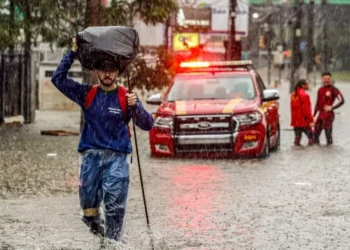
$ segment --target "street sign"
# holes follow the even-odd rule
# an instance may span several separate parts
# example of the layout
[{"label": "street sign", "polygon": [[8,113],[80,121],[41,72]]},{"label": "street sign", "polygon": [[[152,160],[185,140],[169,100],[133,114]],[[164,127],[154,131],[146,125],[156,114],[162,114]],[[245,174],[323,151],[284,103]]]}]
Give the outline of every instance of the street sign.
[{"label": "street sign", "polygon": [[247,36],[248,34],[249,14],[249,6],[248,1],[240,0],[237,1],[236,14],[235,26],[236,28],[236,34],[238,34],[241,36]]},{"label": "street sign", "polygon": [[199,30],[207,31],[210,30],[211,26],[211,17],[212,13],[210,8],[197,8],[183,7],[179,9],[179,10],[176,17],[176,26],[180,28]]},{"label": "street sign", "polygon": [[[186,4],[191,4],[191,7],[197,11],[203,8],[211,8],[211,32],[222,33],[228,33],[230,25],[229,20],[229,12],[230,0],[201,0],[193,1],[189,0]],[[237,0],[236,17],[236,34],[242,36],[248,36],[249,11],[249,5],[248,0]],[[182,3],[186,0],[179,0],[180,9],[182,7],[189,6]],[[263,0],[256,0],[261,1]]]},{"label": "street sign", "polygon": [[197,47],[199,44],[199,34],[197,33],[175,33],[173,37],[173,50],[176,51],[186,51],[190,49],[190,48]]}]

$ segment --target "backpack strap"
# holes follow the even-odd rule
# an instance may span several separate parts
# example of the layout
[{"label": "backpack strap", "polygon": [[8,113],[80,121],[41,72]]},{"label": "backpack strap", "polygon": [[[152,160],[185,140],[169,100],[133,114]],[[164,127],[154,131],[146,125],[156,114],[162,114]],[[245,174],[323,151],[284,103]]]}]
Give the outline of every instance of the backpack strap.
[{"label": "backpack strap", "polygon": [[122,86],[118,86],[118,90],[117,92],[118,96],[118,100],[122,110],[124,116],[124,120],[127,125],[128,129],[128,134],[129,138],[131,137],[130,128],[128,124],[127,123],[127,109],[128,107],[126,94],[128,93],[128,89]]},{"label": "backpack strap", "polygon": [[[122,86],[118,86],[117,94],[118,100],[122,110],[124,116],[124,120],[126,124],[127,122],[127,101],[126,94],[128,93],[128,89]],[[84,105],[85,109],[88,109],[92,103],[94,99],[97,94],[98,89],[98,85],[93,85],[95,86],[90,87],[86,95],[85,99],[85,103]],[[128,125],[128,132],[130,138],[131,136],[130,129]]]},{"label": "backpack strap", "polygon": [[121,107],[122,111],[124,115],[124,121],[127,122],[127,101],[126,94],[128,93],[128,89],[122,86],[118,86],[118,91],[117,91],[119,103]]},{"label": "backpack strap", "polygon": [[85,103],[84,105],[85,109],[88,109],[92,103],[92,102],[94,99],[97,93],[98,89],[98,85],[95,85],[89,88],[85,98]]}]

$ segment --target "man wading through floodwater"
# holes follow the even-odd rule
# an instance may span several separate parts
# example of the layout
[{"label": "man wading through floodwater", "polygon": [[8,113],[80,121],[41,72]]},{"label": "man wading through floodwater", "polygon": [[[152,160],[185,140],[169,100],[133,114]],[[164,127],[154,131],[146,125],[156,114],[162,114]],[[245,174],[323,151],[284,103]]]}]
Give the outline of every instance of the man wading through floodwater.
[{"label": "man wading through floodwater", "polygon": [[[134,93],[128,93],[124,87],[116,85],[116,79],[125,69],[121,62],[100,61],[93,66],[99,78],[99,85],[95,87],[85,84],[81,84],[67,77],[70,68],[74,61],[78,46],[74,37],[72,49],[68,54],[64,56],[52,77],[53,84],[67,97],[78,104],[82,108],[85,120],[82,131],[78,149],[81,154],[79,191],[80,203],[84,213],[82,220],[94,233],[117,241],[121,238],[124,224],[129,186],[129,169],[128,156],[132,151],[129,133],[127,125],[133,114],[137,126],[146,131],[152,130],[153,118],[144,108],[140,101]],[[105,219],[105,228],[103,227],[99,213],[99,207],[102,200],[104,205]]]}]

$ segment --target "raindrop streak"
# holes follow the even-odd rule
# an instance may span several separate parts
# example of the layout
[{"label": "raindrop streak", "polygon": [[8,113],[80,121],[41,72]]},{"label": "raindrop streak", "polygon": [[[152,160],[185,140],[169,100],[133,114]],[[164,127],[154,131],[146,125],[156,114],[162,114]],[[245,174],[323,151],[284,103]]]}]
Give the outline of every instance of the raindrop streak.
[{"label": "raindrop streak", "polygon": [[294,184],[297,185],[308,186],[312,186],[311,183],[306,183],[298,182]]}]

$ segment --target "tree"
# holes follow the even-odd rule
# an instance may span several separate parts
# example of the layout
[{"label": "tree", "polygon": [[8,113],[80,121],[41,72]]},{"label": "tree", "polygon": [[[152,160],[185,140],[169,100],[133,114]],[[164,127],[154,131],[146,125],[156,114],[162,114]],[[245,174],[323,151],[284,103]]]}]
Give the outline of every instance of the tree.
[{"label": "tree", "polygon": [[[39,42],[49,42],[51,45],[56,44],[60,47],[70,47],[71,42],[71,38],[86,27],[94,25],[116,25],[133,26],[134,19],[137,18],[148,24],[162,23],[167,21],[171,13],[177,11],[177,5],[175,0],[111,0],[110,6],[104,7],[100,5],[101,0],[77,0],[73,1],[59,0],[9,0],[11,1],[0,0],[0,48],[8,48],[13,44],[18,44],[24,46],[25,51],[30,51],[31,45],[35,45]],[[170,67],[166,58],[170,58],[166,51],[159,49],[156,56],[157,60],[151,67],[139,56],[134,63],[144,73],[132,74],[135,77],[139,78],[137,82],[145,82],[146,89],[157,85],[154,81],[156,74],[160,74],[165,80],[168,76],[163,74],[171,73],[171,69],[161,67]],[[17,13],[14,17],[14,21],[13,25],[5,26],[10,20],[10,1],[16,9]],[[22,31],[25,35],[24,41],[18,38]],[[165,81],[159,85],[164,84],[169,81]],[[5,15],[1,10],[5,9]]]},{"label": "tree", "polygon": [[[131,87],[143,90],[152,90],[157,88],[160,89],[170,84],[171,80],[174,75],[176,71],[176,61],[174,57],[162,46],[157,48],[153,55],[153,59],[147,61],[142,57],[143,51],[141,51],[140,55],[132,62],[128,69],[130,73],[131,83]],[[119,79],[122,84],[126,85],[126,78]]]},{"label": "tree", "polygon": [[169,16],[172,12],[176,11],[178,7],[175,0],[150,0],[146,1],[142,0],[136,0],[132,1],[124,0],[111,0],[111,5],[105,9],[104,17],[103,22],[104,25],[114,25],[116,24],[121,25],[132,26],[134,18],[137,17],[139,18],[147,24],[153,24],[162,23],[166,22]]},{"label": "tree", "polygon": [[[171,0],[150,0],[146,1],[140,0],[130,1],[118,0],[112,0],[110,6],[102,9],[102,25],[116,25],[133,26],[133,22],[135,17],[139,18],[147,24],[163,23],[167,21],[171,13],[176,12],[178,7],[175,1]],[[153,55],[154,59],[148,62],[142,57],[143,51],[140,54],[132,63],[129,67],[132,88],[144,89],[149,90],[156,88],[160,88],[168,85],[175,71],[174,66],[174,58],[164,48],[159,47]],[[126,79],[121,79],[122,84],[127,85]]]},{"label": "tree", "polygon": [[[170,14],[177,10],[177,5],[175,0],[136,0],[132,1],[126,0],[111,0],[111,5],[107,7],[98,6],[92,9],[92,14],[88,13],[88,9],[89,3],[94,0],[77,0],[73,1],[59,0],[0,0],[0,46],[7,47],[11,44],[23,44],[24,41],[18,39],[21,30],[31,37],[31,42],[35,44],[38,40],[43,42],[47,42],[51,44],[56,43],[60,46],[65,46],[70,43],[72,37],[85,27],[89,25],[88,20],[97,16],[101,16],[101,20],[100,25],[117,25],[132,26],[134,18],[136,17],[142,20],[147,24],[153,24],[166,22]],[[13,37],[9,36],[8,24],[10,19],[10,3],[14,3],[17,13],[15,25],[11,26]],[[97,2],[101,1],[95,1],[95,7]]]},{"label": "tree", "polygon": [[12,36],[11,34],[11,26],[13,26],[13,25],[10,21],[10,3],[4,0],[0,0],[0,51],[2,51],[10,47],[12,43],[13,44],[15,43],[13,34]]}]

